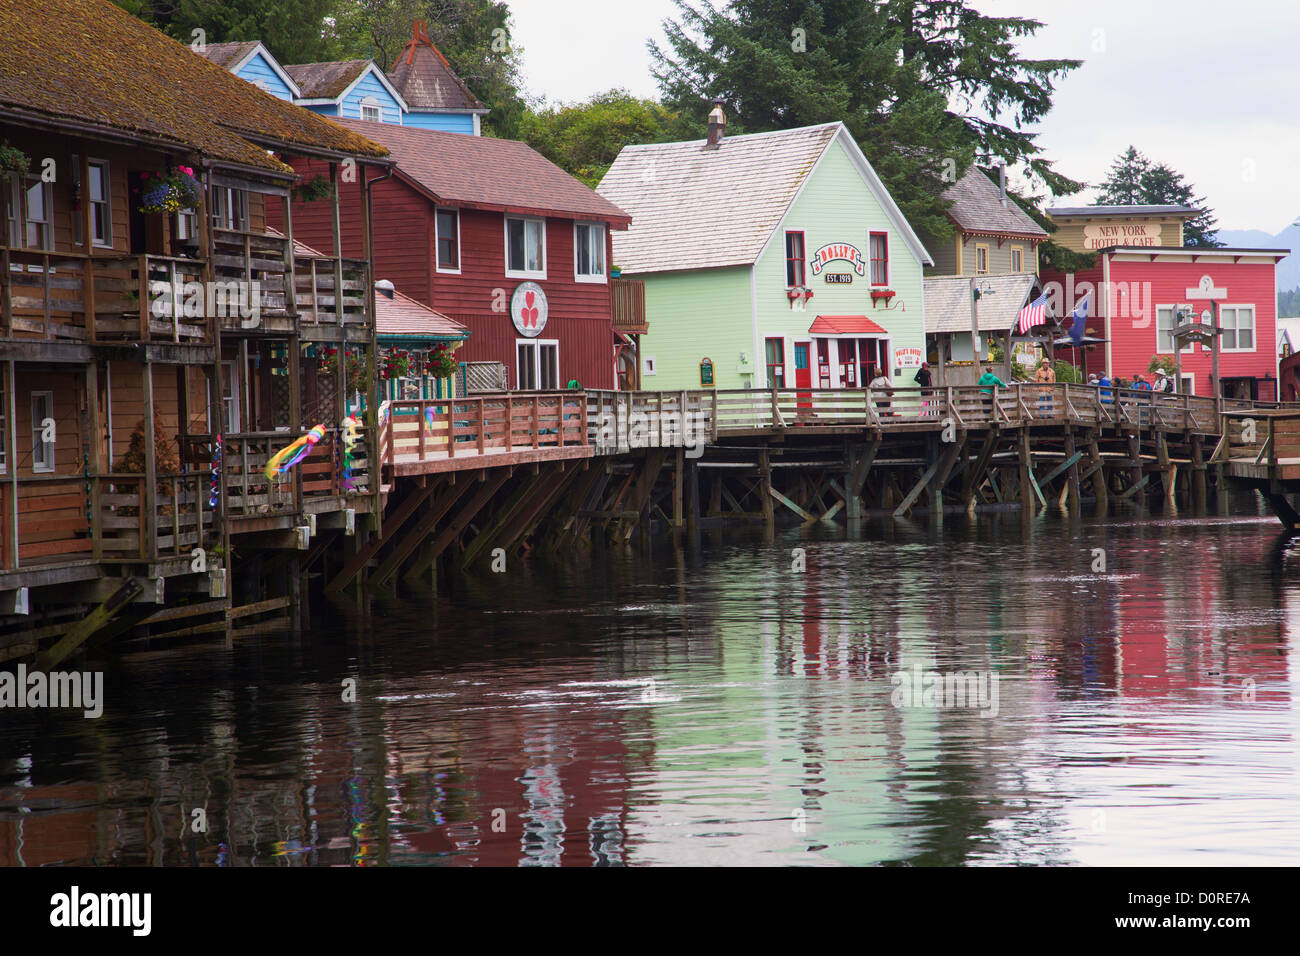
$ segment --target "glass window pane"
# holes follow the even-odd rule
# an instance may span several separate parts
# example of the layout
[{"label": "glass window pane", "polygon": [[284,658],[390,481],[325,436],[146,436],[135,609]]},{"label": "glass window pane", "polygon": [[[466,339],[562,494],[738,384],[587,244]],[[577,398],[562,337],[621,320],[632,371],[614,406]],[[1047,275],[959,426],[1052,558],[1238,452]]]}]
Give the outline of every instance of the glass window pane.
[{"label": "glass window pane", "polygon": [[508,238],[508,255],[507,268],[512,271],[522,271],[524,261],[524,229],[522,220],[507,220]]},{"label": "glass window pane", "polygon": [[526,230],[526,245],[527,251],[526,270],[532,272],[538,272],[542,269],[541,246],[542,241],[541,237],[542,223],[528,220],[525,224]]}]

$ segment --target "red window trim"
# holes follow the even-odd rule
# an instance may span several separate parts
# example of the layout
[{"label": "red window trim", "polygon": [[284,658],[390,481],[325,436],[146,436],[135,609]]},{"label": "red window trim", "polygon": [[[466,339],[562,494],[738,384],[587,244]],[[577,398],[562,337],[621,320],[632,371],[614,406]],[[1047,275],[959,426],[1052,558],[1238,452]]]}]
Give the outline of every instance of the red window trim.
[{"label": "red window trim", "polygon": [[[767,381],[774,384],[776,380],[772,370],[778,366],[781,370],[781,387],[787,386],[786,375],[786,360],[784,352],[784,337],[776,336],[769,336],[764,338],[764,361],[767,372]],[[779,361],[775,363],[769,362],[767,356],[767,344],[774,341],[779,343]]]},{"label": "red window trim", "polygon": [[[786,244],[786,254],[787,288],[806,287],[807,283],[806,238],[804,230],[785,230]],[[799,257],[794,257],[789,254],[789,239],[790,235],[798,235],[800,239],[800,245],[801,253]],[[791,273],[790,264],[798,261],[799,282],[797,286],[790,284]]]},{"label": "red window trim", "polygon": [[[889,240],[887,232],[873,231],[869,233],[869,266],[871,270],[872,286],[889,286]],[[883,260],[874,258],[873,239],[878,236],[882,237],[884,241],[885,254]],[[874,264],[878,261],[883,262],[884,281],[874,282]]]}]

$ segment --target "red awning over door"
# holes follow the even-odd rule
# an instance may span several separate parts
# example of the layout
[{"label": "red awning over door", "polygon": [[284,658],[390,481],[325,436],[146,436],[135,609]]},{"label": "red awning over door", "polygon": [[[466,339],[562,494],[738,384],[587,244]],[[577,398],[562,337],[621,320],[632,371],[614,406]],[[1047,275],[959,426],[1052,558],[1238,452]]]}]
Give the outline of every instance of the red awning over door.
[{"label": "red awning over door", "polygon": [[866,316],[817,316],[810,329],[811,335],[885,336],[889,334],[883,328]]}]

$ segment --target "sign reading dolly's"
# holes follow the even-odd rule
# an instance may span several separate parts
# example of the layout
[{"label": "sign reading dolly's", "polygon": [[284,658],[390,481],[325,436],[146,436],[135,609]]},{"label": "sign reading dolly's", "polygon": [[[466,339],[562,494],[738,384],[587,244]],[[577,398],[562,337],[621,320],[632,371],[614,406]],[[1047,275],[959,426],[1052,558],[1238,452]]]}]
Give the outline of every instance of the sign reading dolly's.
[{"label": "sign reading dolly's", "polygon": [[815,276],[819,275],[828,264],[835,261],[845,261],[850,263],[856,273],[860,276],[864,276],[866,264],[859,249],[851,244],[843,243],[832,243],[823,246],[814,253],[811,260],[811,273]]}]

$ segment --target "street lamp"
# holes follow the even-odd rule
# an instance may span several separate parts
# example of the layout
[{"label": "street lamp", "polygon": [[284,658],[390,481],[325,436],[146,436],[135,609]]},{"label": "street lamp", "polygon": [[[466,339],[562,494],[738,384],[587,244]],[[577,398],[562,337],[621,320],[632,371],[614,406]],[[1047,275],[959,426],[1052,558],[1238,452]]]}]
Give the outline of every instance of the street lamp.
[{"label": "street lamp", "polygon": [[972,352],[975,368],[978,373],[980,362],[980,338],[978,320],[978,303],[981,297],[996,294],[990,282],[986,280],[983,289],[979,288],[978,277],[972,277],[970,281],[971,296],[972,346]]}]

